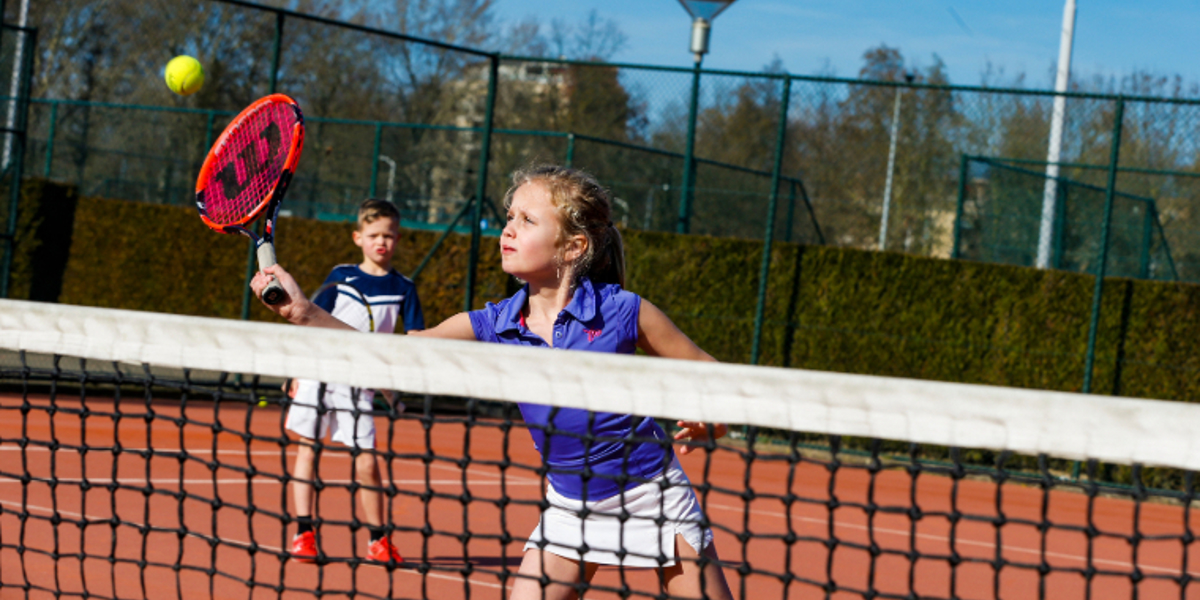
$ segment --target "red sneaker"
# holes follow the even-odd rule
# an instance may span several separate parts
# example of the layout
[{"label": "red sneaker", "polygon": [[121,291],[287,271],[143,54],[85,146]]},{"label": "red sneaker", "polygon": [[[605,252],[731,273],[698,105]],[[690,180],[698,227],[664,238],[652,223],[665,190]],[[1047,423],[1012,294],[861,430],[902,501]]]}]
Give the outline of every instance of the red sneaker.
[{"label": "red sneaker", "polygon": [[366,559],[371,562],[387,564],[390,560],[397,564],[402,563],[403,558],[387,536],[369,544],[368,553]]},{"label": "red sneaker", "polygon": [[316,563],[317,551],[315,534],[312,530],[301,534],[297,534],[293,539],[290,550],[291,559],[304,563]]}]

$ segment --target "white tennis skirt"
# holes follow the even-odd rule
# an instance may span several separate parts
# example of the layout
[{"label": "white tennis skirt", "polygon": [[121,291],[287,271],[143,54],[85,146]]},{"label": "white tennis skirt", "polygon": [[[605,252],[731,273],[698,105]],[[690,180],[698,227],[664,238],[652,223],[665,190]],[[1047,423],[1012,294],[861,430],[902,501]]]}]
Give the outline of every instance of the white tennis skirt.
[{"label": "white tennis skirt", "polygon": [[[585,502],[564,497],[549,486],[546,495],[550,506],[542,512],[540,522],[525,546],[526,551],[543,547],[547,551],[569,559],[598,564],[656,568],[676,565],[675,538],[680,534],[698,554],[712,543],[713,535],[711,529],[701,526],[703,513],[688,479],[675,458],[664,473],[653,480],[607,499],[586,502],[589,513],[585,519],[580,516]],[[619,517],[622,512],[622,501],[629,516],[623,523]]]}]

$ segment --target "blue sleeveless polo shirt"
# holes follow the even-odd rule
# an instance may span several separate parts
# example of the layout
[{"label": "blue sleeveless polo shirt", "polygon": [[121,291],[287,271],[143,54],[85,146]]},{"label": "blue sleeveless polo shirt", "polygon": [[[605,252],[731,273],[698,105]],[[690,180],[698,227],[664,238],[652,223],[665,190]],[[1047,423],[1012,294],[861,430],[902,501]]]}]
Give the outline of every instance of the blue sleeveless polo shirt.
[{"label": "blue sleeveless polo shirt", "polygon": [[[518,404],[538,450],[549,469],[547,478],[559,494],[575,500],[601,500],[637,486],[660,474],[674,456],[666,434],[652,418],[615,413],[595,412],[590,431],[594,437],[590,443],[584,439],[589,430],[589,412],[583,409],[554,407],[528,403]],[[587,278],[583,278],[569,303],[554,321],[554,349],[633,354],[636,348],[641,297],[614,284],[594,284]],[[509,298],[468,313],[478,341],[550,348],[544,340],[525,326],[522,310],[527,300],[527,286]],[[555,432],[546,439],[552,416]],[[622,442],[621,438],[647,440]]]}]

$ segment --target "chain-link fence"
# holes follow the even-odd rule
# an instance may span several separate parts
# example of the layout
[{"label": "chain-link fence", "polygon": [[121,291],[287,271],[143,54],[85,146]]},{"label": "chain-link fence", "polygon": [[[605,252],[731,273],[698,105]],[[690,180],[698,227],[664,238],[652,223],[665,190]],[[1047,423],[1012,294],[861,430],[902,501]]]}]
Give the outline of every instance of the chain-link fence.
[{"label": "chain-link fence", "polygon": [[[887,250],[930,256],[1035,266],[1042,232],[1050,230],[1052,268],[1154,279],[1200,281],[1200,214],[1193,209],[1200,182],[1200,100],[1067,93],[1058,174],[1045,165],[1055,94],[1047,91],[951,86],[936,68],[907,83],[901,71],[881,72],[879,81],[602,63],[505,55],[481,50],[480,31],[401,19],[418,37],[238,0],[109,0],[101,10],[93,1],[73,0],[36,5],[34,24],[45,29],[30,73],[33,95],[21,165],[25,173],[76,183],[84,194],[160,203],[191,204],[193,177],[208,146],[238,109],[275,89],[296,97],[305,110],[308,128],[305,153],[283,209],[294,215],[322,219],[348,219],[364,196],[388,197],[398,204],[408,227],[464,227],[474,237],[500,231],[508,172],[536,161],[565,163],[591,171],[615,192],[615,219],[625,228],[722,236]],[[180,52],[200,56],[210,83],[187,100],[169,94],[161,82],[161,65]],[[0,79],[10,78],[17,38],[8,27],[0,41]],[[755,341],[761,332],[765,287],[758,302]],[[468,276],[464,305],[472,305],[473,278]]]}]

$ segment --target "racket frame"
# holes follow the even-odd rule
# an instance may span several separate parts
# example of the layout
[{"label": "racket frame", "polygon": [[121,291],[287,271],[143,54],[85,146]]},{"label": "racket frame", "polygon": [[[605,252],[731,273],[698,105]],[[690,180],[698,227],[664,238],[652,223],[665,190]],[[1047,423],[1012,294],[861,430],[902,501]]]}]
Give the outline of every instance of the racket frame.
[{"label": "racket frame", "polygon": [[[197,179],[196,194],[196,204],[201,220],[210,228],[220,233],[245,235],[255,243],[257,261],[260,271],[276,263],[273,241],[275,226],[282,200],[291,182],[303,148],[304,132],[304,121],[302,112],[295,100],[284,94],[271,94],[255,101],[240,112],[222,132],[207,154]],[[291,142],[280,175],[268,192],[251,211],[233,223],[219,223],[211,219],[208,213],[205,194],[217,164],[217,157],[221,155],[230,138],[249,122],[249,117],[269,104],[278,103],[289,106],[295,112],[296,122],[293,126]],[[273,276],[271,282],[262,297],[270,304],[282,302],[286,295]],[[263,236],[258,235],[248,226],[265,213],[266,217]]]}]

